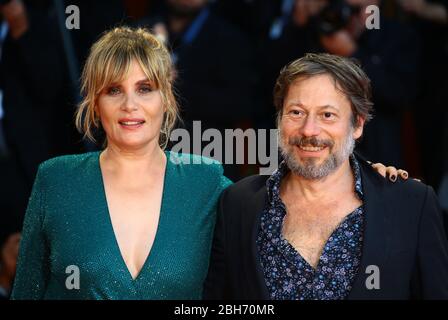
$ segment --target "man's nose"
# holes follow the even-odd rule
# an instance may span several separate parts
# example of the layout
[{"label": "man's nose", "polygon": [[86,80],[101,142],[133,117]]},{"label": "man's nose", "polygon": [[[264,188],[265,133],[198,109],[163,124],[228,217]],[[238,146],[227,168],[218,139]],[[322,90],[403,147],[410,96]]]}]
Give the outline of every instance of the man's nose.
[{"label": "man's nose", "polygon": [[314,116],[308,115],[304,120],[301,127],[300,128],[300,134],[304,136],[316,136],[320,134],[321,130],[320,126],[317,120]]}]

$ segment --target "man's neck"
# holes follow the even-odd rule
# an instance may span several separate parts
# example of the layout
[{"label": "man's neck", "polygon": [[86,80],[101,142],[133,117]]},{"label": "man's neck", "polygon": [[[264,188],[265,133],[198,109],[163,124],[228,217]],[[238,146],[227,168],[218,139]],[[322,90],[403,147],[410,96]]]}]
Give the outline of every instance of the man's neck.
[{"label": "man's neck", "polygon": [[290,171],[285,178],[281,186],[281,195],[287,195],[296,199],[301,199],[306,202],[309,203],[325,201],[325,199],[334,199],[335,196],[340,195],[347,194],[347,192],[354,192],[354,176],[351,168],[349,158],[342,164],[336,170],[327,176],[321,179],[306,179]]}]

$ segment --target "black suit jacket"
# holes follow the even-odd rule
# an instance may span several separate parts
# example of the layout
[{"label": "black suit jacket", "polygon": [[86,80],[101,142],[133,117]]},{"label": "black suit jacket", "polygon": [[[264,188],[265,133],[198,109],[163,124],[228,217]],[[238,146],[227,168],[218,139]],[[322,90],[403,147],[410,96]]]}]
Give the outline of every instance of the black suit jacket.
[{"label": "black suit jacket", "polygon": [[[360,161],[364,195],[365,217],[365,225],[361,264],[348,299],[410,299],[414,298],[435,299],[448,299],[448,246],[438,202],[432,188],[414,180],[391,182],[377,174],[365,161]],[[252,299],[267,300],[269,296],[257,251],[256,242],[260,221],[260,216],[267,201],[266,181],[268,176],[251,176],[231,186],[223,192],[220,200],[209,270],[204,287],[204,299],[235,299],[248,300]],[[365,272],[369,265],[378,266],[380,273],[380,289],[367,289],[366,281],[370,274]]]}]

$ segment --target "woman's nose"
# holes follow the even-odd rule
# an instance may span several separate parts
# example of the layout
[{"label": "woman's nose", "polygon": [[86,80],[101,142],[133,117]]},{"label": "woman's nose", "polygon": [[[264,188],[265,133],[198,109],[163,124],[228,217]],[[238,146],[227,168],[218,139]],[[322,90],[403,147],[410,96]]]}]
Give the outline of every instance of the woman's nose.
[{"label": "woman's nose", "polygon": [[138,109],[137,104],[135,100],[132,96],[131,94],[127,94],[124,96],[124,100],[122,104],[122,110],[130,112],[130,111],[134,111]]}]

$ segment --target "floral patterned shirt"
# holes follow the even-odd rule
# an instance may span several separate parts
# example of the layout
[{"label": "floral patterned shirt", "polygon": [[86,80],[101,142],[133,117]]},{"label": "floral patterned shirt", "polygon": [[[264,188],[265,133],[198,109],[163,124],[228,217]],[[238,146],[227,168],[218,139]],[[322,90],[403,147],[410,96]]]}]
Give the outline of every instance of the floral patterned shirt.
[{"label": "floral patterned shirt", "polygon": [[[345,299],[349,294],[360,264],[362,249],[364,214],[362,205],[347,216],[332,233],[325,245],[316,269],[309,264],[282,235],[283,220],[286,214],[286,208],[279,195],[281,180],[289,170],[283,161],[279,167],[267,181],[268,203],[261,216],[261,223],[257,240],[257,245],[266,285],[270,294],[270,298],[276,300],[332,300]],[[354,188],[357,196],[363,201],[362,185],[359,165],[353,154],[350,158],[350,162],[355,178],[355,184]]]}]

